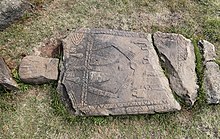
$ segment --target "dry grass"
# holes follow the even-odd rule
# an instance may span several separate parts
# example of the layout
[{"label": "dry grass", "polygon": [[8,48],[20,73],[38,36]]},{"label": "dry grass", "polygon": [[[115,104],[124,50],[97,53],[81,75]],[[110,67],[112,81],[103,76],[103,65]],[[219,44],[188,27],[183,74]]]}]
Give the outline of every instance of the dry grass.
[{"label": "dry grass", "polygon": [[[219,13],[220,3],[218,0],[155,0],[86,0],[82,1],[78,0],[55,0],[47,4],[40,3],[42,6],[41,10],[36,12],[27,14],[27,19],[13,25],[0,33],[0,55],[4,57],[12,69],[17,69],[20,59],[25,55],[31,54],[34,47],[47,38],[54,37],[61,38],[77,28],[84,27],[95,27],[146,32],[151,32],[159,31],[180,33],[188,37],[204,38],[215,44],[219,53],[220,23]],[[184,109],[182,112],[152,115],[131,116],[101,117],[93,117],[83,118],[66,116],[65,110],[58,104],[57,100],[54,101],[55,89],[54,85],[28,86],[24,84],[19,84],[23,91],[14,92],[6,95],[0,87],[0,138],[220,138],[220,106],[197,105],[190,110]],[[16,70],[13,73],[16,78]]]}]

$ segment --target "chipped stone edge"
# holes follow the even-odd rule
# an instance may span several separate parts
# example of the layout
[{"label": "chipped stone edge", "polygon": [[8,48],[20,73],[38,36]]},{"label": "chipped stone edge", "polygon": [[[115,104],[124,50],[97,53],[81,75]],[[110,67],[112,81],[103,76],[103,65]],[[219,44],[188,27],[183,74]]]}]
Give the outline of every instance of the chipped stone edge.
[{"label": "chipped stone edge", "polygon": [[[215,46],[213,44],[206,40],[199,40],[198,44],[199,48],[202,53],[203,61],[203,69],[204,67],[203,75],[204,73],[203,82],[203,86],[205,90],[206,100],[207,103],[211,105],[212,104],[219,104],[220,102],[220,98],[218,98],[214,99],[215,94],[217,94],[216,90],[214,90],[211,88],[208,87],[214,85],[212,84],[208,84],[208,80],[210,80],[208,76],[207,78],[208,73],[207,72],[207,64],[214,64],[214,66],[220,68],[218,64],[216,62],[217,54],[216,56]],[[205,59],[205,50],[204,46],[207,45],[211,47],[213,54],[211,58]],[[220,74],[220,70],[219,68],[219,72]],[[219,93],[220,95],[220,92]]]}]

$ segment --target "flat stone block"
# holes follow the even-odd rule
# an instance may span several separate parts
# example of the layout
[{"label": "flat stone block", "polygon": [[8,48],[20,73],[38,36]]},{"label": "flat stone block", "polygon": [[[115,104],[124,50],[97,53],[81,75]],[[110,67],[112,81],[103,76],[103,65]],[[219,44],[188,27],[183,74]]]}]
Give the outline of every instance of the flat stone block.
[{"label": "flat stone block", "polygon": [[45,58],[37,56],[27,56],[22,59],[22,60],[19,67],[19,75],[22,81],[26,83],[36,84],[40,84],[47,83],[51,81],[59,79],[58,78],[58,69],[59,59],[53,58]]},{"label": "flat stone block", "polygon": [[156,112],[166,112],[180,110],[180,106],[174,98],[167,79],[164,74],[162,69],[159,64],[159,60],[152,43],[151,34],[119,31],[115,30],[95,29],[82,29],[73,33],[72,33],[63,40],[63,47],[64,52],[63,59],[61,63],[61,69],[58,90],[62,95],[65,102],[68,107],[74,115],[114,115],[137,114],[152,114]]}]

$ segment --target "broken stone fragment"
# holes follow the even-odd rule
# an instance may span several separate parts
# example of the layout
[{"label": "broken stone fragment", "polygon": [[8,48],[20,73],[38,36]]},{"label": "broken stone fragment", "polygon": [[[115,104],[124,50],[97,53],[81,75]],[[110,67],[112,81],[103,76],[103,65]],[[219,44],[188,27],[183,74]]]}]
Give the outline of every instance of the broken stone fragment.
[{"label": "broken stone fragment", "polygon": [[199,42],[200,47],[201,46],[203,53],[204,62],[205,66],[204,73],[204,86],[207,97],[207,103],[212,104],[218,104],[220,100],[220,72],[219,65],[216,63],[215,62],[216,54],[214,45],[209,42],[205,40],[203,40]]},{"label": "broken stone fragment", "polygon": [[4,86],[5,88],[9,90],[13,90],[18,89],[18,85],[17,84],[13,79],[11,73],[9,69],[4,61],[4,59],[0,57],[0,84]]},{"label": "broken stone fragment", "polygon": [[159,64],[159,60],[152,43],[152,39],[150,34],[139,33],[100,29],[84,29],[71,34],[63,40],[64,53],[58,88],[58,91],[64,96],[63,100],[69,104],[66,104],[71,110],[74,115],[114,115],[137,114],[152,114],[158,112],[166,112],[180,110],[181,108],[177,101],[174,98],[167,79],[164,74],[162,69]]},{"label": "broken stone fragment", "polygon": [[59,59],[53,58],[45,58],[37,56],[27,56],[22,59],[22,60],[19,67],[19,75],[22,81],[26,83],[36,84],[40,84],[47,83],[54,80],[57,80],[58,76],[58,69]]},{"label": "broken stone fragment", "polygon": [[178,34],[156,32],[153,36],[155,46],[158,51],[161,61],[162,66],[166,69],[172,90],[179,96],[183,98],[188,105],[193,105],[196,100],[197,94],[198,85],[197,84],[197,78],[195,68],[195,62],[194,47],[190,40]]},{"label": "broken stone fragment", "polygon": [[207,96],[207,102],[210,104],[218,104],[220,99],[220,74],[219,65],[214,62],[207,62],[205,66],[204,77],[204,85]]},{"label": "broken stone fragment", "polygon": [[205,40],[200,40],[199,42],[199,46],[203,47],[202,48],[204,61],[205,63],[210,61],[214,61],[215,60],[217,56],[215,50],[215,46],[209,42]]}]

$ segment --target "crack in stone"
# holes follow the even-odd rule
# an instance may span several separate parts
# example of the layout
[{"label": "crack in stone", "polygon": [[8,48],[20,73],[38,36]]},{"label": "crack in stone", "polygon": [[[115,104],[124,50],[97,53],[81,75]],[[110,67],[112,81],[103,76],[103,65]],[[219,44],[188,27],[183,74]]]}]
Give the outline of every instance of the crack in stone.
[{"label": "crack in stone", "polygon": [[[169,87],[172,91],[174,96],[181,100],[182,101],[184,100],[178,95],[177,94],[173,89],[171,86],[171,84],[170,80],[169,75],[167,75],[166,72],[169,72],[167,73],[172,75],[177,78],[180,83],[181,81],[178,75],[176,70],[175,69],[169,61],[167,57],[163,54],[159,52],[158,48],[156,47],[154,38],[154,34],[151,34],[152,43],[159,59],[159,63],[164,72],[164,74],[167,79],[169,83]],[[185,98],[189,98],[189,95],[188,97],[186,93],[185,95],[187,96],[182,96]],[[183,86],[182,87],[183,89]]]}]

